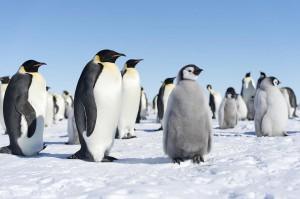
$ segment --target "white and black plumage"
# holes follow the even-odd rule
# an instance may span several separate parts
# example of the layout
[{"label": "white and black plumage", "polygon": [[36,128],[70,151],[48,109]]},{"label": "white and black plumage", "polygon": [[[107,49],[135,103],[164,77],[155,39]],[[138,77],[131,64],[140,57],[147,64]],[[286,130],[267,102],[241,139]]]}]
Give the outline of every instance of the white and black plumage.
[{"label": "white and black plumage", "polygon": [[298,117],[296,114],[297,108],[297,101],[296,96],[293,90],[289,87],[284,87],[280,89],[280,90],[284,96],[286,100],[288,106],[289,118]]},{"label": "white and black plumage", "polygon": [[259,89],[260,88],[260,84],[263,79],[266,78],[266,74],[264,72],[260,72],[260,76],[258,80],[257,81],[256,89]]},{"label": "white and black plumage", "polygon": [[74,101],[72,96],[69,92],[65,90],[64,92],[63,90],[62,96],[64,100],[65,104],[65,108],[64,117],[67,119],[74,106]]},{"label": "white and black plumage", "polygon": [[246,104],[247,104],[249,100],[250,100],[252,96],[254,96],[256,91],[256,87],[253,79],[251,76],[251,73],[250,72],[246,74],[242,81],[242,87],[241,94]]},{"label": "white and black plumage", "polygon": [[213,117],[212,115],[213,120],[218,118],[218,112],[220,105],[222,101],[222,97],[220,93],[214,90],[213,90],[211,85],[207,85],[207,89],[210,93],[209,98],[209,105],[211,109]]},{"label": "white and black plumage", "polygon": [[5,94],[8,84],[10,80],[9,76],[5,76],[0,78],[1,83],[0,90],[0,124],[3,129],[4,129],[6,135],[7,131],[6,133],[6,128],[4,120],[3,111],[3,103]]},{"label": "white and black plumage", "polygon": [[259,88],[256,93],[254,101],[255,105],[255,130],[258,137],[265,136],[283,136],[287,134],[285,130],[288,119],[288,109],[286,101],[280,90],[277,86],[280,83],[278,79],[274,77],[267,77],[262,80]]},{"label": "white and black plumage", "polygon": [[45,127],[51,127],[52,123],[53,125],[54,117],[54,104],[53,95],[50,93],[49,92],[50,87],[47,86],[46,88],[47,94],[47,99],[46,110],[45,123]]},{"label": "white and black plumage", "polygon": [[204,162],[203,156],[211,151],[212,143],[212,134],[211,111],[209,107],[207,97],[205,94],[204,90],[196,81],[202,69],[201,69],[194,65],[187,65],[180,70],[177,79],[177,84],[170,95],[169,98],[166,111],[164,116],[163,141],[163,145],[164,151],[174,162],[179,164],[186,159],[191,159],[196,163]]}]

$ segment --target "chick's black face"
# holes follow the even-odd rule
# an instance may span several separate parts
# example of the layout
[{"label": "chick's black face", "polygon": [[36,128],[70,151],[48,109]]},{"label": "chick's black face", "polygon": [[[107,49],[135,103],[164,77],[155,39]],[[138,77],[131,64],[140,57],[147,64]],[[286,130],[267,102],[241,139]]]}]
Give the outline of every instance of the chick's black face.
[{"label": "chick's black face", "polygon": [[115,63],[115,62],[117,59],[118,58],[121,56],[125,56],[125,55],[111,50],[105,49],[107,50],[102,50],[97,53],[97,54],[100,58],[101,63],[102,62],[106,62]]},{"label": "chick's black face", "polygon": [[28,72],[38,72],[39,67],[42,65],[46,65],[45,63],[34,61],[36,60],[29,60],[25,62],[21,65],[23,66],[25,71]]},{"label": "chick's black face", "polygon": [[233,87],[229,87],[226,92],[225,96],[228,98],[236,98],[236,93],[234,88]]}]

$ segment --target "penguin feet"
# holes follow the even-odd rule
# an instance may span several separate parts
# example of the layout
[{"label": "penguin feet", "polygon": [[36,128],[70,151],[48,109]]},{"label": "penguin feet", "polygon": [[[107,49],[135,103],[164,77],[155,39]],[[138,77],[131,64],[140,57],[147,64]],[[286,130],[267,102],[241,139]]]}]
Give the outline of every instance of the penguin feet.
[{"label": "penguin feet", "polygon": [[87,156],[85,155],[83,154],[85,153],[82,153],[79,151],[74,154],[66,158],[69,159],[77,159],[88,160]]},{"label": "penguin feet", "polygon": [[129,134],[128,135],[122,138],[123,139],[128,139],[137,138],[137,136],[133,136]]},{"label": "penguin feet", "polygon": [[195,155],[193,158],[193,163],[201,164],[200,163],[200,162],[204,162],[204,158],[203,157],[199,155]]},{"label": "penguin feet", "polygon": [[174,158],[173,161],[174,165],[176,163],[180,165],[181,162],[184,162],[184,159],[182,158]]},{"label": "penguin feet", "polygon": [[7,147],[3,147],[1,148],[0,149],[0,153],[11,154],[12,154],[12,151]]},{"label": "penguin feet", "polygon": [[100,161],[103,162],[112,162],[119,159],[116,158],[111,156],[104,156],[104,158]]},{"label": "penguin feet", "polygon": [[160,131],[163,130],[162,125],[161,127],[156,130],[156,131]]}]

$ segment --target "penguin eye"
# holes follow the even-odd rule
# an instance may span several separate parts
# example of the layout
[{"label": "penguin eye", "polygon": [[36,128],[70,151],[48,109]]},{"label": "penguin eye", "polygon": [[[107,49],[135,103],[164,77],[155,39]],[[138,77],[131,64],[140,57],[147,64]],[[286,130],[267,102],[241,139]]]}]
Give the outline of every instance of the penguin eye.
[{"label": "penguin eye", "polygon": [[274,86],[277,86],[278,85],[278,81],[279,80],[275,79],[273,81]]},{"label": "penguin eye", "polygon": [[192,72],[192,70],[188,70],[188,72]]}]

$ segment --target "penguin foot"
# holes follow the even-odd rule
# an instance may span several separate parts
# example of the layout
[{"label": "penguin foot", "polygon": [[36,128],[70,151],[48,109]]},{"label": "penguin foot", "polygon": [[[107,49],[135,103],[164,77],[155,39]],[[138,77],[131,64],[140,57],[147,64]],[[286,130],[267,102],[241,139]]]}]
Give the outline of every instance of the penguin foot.
[{"label": "penguin foot", "polygon": [[88,160],[87,156],[85,155],[83,154],[85,153],[82,153],[79,151],[74,154],[66,158],[69,159],[77,159]]},{"label": "penguin foot", "polygon": [[137,138],[137,136],[128,135],[122,138],[123,139],[128,139]]},{"label": "penguin foot", "polygon": [[104,156],[104,158],[100,161],[103,162],[112,162],[119,159],[116,158],[111,156]]},{"label": "penguin foot", "polygon": [[1,148],[0,149],[0,153],[11,154],[12,154],[12,151],[7,147],[3,147]]},{"label": "penguin foot", "polygon": [[160,131],[163,130],[162,125],[161,127],[156,130],[156,131]]},{"label": "penguin foot", "polygon": [[194,163],[200,164],[200,162],[204,162],[204,158],[203,157],[199,155],[195,155],[193,159],[193,163]]},{"label": "penguin foot", "polygon": [[173,163],[176,163],[180,165],[181,162],[184,162],[184,159],[180,158],[174,158],[173,161]]}]

